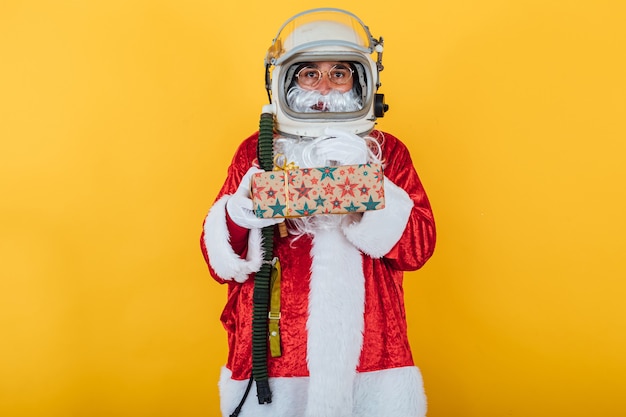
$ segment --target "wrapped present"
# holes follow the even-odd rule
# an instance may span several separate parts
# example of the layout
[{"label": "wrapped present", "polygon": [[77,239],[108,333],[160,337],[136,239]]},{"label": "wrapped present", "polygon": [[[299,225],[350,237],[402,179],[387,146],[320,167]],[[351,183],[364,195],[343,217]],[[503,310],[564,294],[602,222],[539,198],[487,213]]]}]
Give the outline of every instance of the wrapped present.
[{"label": "wrapped present", "polygon": [[307,168],[285,167],[281,169],[253,174],[251,188],[254,211],[258,218],[286,217],[301,217],[322,214],[339,214],[381,209],[385,207],[382,166],[378,164],[361,164],[357,165],[333,166],[314,168]]}]

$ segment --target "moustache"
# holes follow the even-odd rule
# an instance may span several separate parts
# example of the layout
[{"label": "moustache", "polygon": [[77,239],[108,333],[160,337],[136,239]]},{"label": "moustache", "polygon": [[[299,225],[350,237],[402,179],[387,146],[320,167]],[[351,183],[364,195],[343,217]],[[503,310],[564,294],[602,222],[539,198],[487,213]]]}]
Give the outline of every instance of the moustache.
[{"label": "moustache", "polygon": [[289,91],[287,95],[287,103],[291,109],[297,112],[307,113],[316,112],[351,112],[360,110],[362,107],[362,103],[360,99],[353,90],[348,91],[343,93],[336,90],[331,90],[328,94],[324,95],[318,91],[312,90],[305,90],[298,86],[294,86]]}]

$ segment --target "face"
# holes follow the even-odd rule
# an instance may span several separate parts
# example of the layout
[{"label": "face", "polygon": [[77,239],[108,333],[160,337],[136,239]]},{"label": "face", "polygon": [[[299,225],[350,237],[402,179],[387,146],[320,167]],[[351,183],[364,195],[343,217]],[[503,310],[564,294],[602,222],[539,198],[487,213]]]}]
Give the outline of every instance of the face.
[{"label": "face", "polygon": [[296,75],[297,83],[302,89],[312,91],[319,91],[323,96],[334,90],[343,93],[351,90],[353,86],[353,82],[352,69],[348,63],[336,61],[322,61],[320,62],[313,62],[298,71]]}]

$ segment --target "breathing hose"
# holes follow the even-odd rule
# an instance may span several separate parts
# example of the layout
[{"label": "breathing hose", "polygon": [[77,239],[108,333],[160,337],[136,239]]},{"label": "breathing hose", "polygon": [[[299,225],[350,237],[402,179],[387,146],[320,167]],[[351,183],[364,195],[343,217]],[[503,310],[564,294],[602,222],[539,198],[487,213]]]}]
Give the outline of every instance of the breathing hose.
[{"label": "breathing hose", "polygon": [[[267,358],[268,348],[268,319],[270,299],[270,289],[273,264],[273,248],[274,226],[269,226],[261,229],[264,258],[260,270],[255,274],[254,279],[252,335],[252,374],[242,399],[230,417],[237,417],[240,413],[249,393],[253,380],[256,382],[257,395],[259,404],[272,403],[272,395],[269,382]],[[266,171],[273,170],[273,138],[274,122],[272,114],[263,112],[259,124],[259,132],[257,148],[257,157],[261,168]]]},{"label": "breathing hose", "polygon": [[[254,276],[255,281],[253,303],[252,342],[252,374],[256,383],[257,395],[259,404],[272,403],[272,394],[269,386],[267,364],[268,338],[268,318],[270,294],[270,279],[272,270],[273,248],[274,226],[268,226],[261,229],[264,258],[261,268]],[[261,169],[268,171],[273,170],[273,115],[269,113],[263,113],[260,118],[257,154]]]}]

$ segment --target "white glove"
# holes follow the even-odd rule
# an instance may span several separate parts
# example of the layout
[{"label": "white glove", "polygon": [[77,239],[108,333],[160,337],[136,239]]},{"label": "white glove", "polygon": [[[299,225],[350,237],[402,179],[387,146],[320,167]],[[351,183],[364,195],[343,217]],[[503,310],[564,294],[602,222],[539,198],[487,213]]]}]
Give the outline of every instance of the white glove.
[{"label": "white glove", "polygon": [[326,128],[324,132],[326,136],[321,137],[312,142],[309,149],[305,149],[303,157],[305,160],[305,165],[311,167],[315,166],[338,165],[347,165],[367,163],[369,154],[365,140],[357,135],[343,130],[338,129]]},{"label": "white glove", "polygon": [[249,229],[261,228],[274,225],[283,222],[285,218],[257,218],[253,210],[253,203],[250,197],[250,188],[252,175],[258,172],[264,172],[256,167],[251,167],[243,177],[237,190],[228,200],[226,204],[226,209],[232,221],[241,227]]}]

